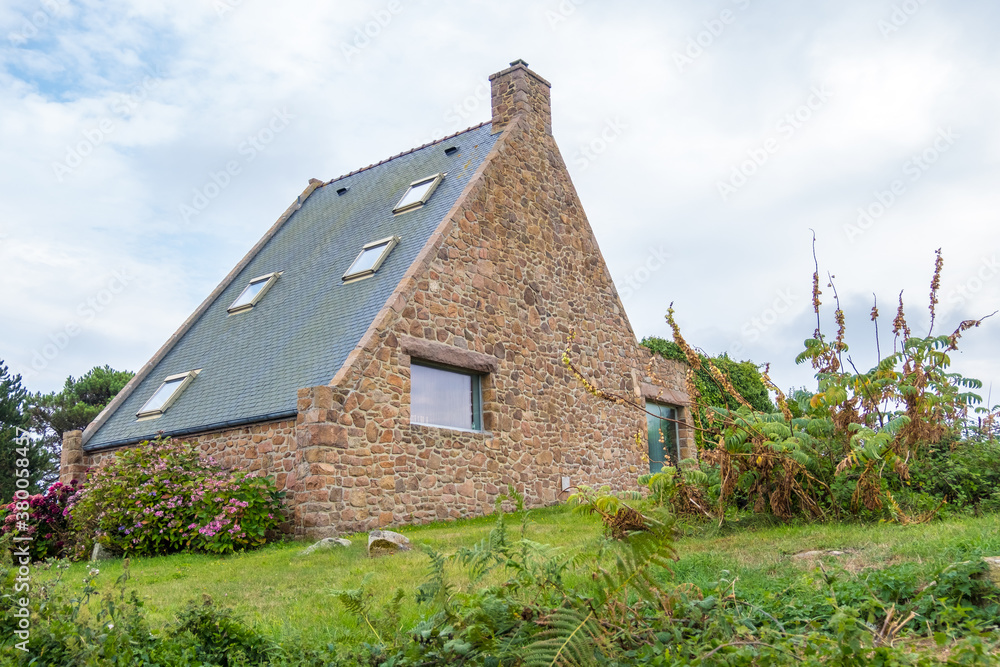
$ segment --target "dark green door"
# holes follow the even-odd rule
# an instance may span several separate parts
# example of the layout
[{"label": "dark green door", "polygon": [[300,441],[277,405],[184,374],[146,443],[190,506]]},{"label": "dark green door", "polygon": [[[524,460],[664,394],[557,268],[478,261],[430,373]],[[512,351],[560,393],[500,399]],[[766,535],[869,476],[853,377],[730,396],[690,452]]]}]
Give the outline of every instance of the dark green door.
[{"label": "dark green door", "polygon": [[676,419],[676,409],[665,405],[646,402],[647,416],[650,472],[654,473],[658,472],[666,465],[676,465],[677,439],[677,426],[675,421],[667,421]]}]

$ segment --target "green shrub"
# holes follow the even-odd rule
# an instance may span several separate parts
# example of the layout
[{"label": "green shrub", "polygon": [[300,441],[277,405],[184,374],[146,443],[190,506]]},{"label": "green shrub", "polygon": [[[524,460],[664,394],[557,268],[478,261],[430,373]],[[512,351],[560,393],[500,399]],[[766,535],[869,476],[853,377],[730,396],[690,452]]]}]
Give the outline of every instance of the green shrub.
[{"label": "green shrub", "polygon": [[[979,559],[932,566],[905,563],[854,573],[831,561],[799,576],[780,581],[763,596],[753,592],[730,571],[720,570],[717,579],[697,587],[683,574],[673,574],[667,559],[672,554],[670,530],[633,533],[620,542],[602,541],[596,552],[566,553],[526,538],[527,516],[522,516],[520,537],[506,525],[503,512],[498,510],[495,528],[479,543],[448,556],[431,551],[428,578],[417,590],[417,602],[424,606],[423,619],[407,631],[399,627],[399,602],[402,592],[379,606],[368,576],[356,589],[332,591],[359,622],[352,638],[372,652],[370,664],[401,666],[447,665],[802,665],[821,666],[994,664],[1000,618],[1000,590],[983,574],[987,566]],[[653,492],[669,496],[670,474],[645,480]],[[452,579],[457,566],[467,571],[472,585],[467,588]],[[987,546],[979,543],[956,554],[966,559]]]},{"label": "green shrub", "polygon": [[152,555],[191,550],[224,554],[261,545],[282,520],[280,494],[269,479],[225,470],[211,459],[201,456],[191,445],[170,440],[143,443],[125,450],[92,472],[87,484],[71,509],[73,524],[86,536],[127,554]]},{"label": "green shrub", "polygon": [[[619,542],[608,542],[595,556],[564,554],[558,549],[526,539],[527,513],[522,513],[520,540],[509,530],[498,499],[495,525],[488,537],[447,557],[427,548],[430,562],[428,579],[417,588],[417,602],[426,606],[423,619],[407,631],[398,625],[400,592],[382,609],[376,608],[367,580],[356,589],[331,592],[357,620],[370,645],[374,664],[401,666],[450,665],[610,665],[645,664],[635,658],[640,647],[653,643],[663,615],[659,603],[673,550],[672,523],[655,523],[644,531],[631,533]],[[469,592],[459,590],[450,578],[455,569],[452,564],[465,568],[474,584],[489,578],[501,583]],[[524,500],[511,488],[511,498],[519,507]]]},{"label": "green shrub", "polygon": [[996,511],[1000,509],[1000,442],[985,440],[968,440],[959,442],[943,442],[930,445],[910,466],[910,487],[914,492],[923,493],[940,500],[948,499],[949,504],[956,506],[970,506],[983,511]]},{"label": "green shrub", "polygon": [[183,646],[192,647],[198,659],[208,664],[221,666],[270,664],[270,655],[280,650],[274,644],[266,640],[249,627],[230,610],[214,606],[210,597],[205,595],[201,604],[191,601],[184,611],[179,614],[177,624],[170,634],[173,641]]},{"label": "green shrub", "polygon": [[[126,591],[129,574],[127,560],[125,569],[111,590],[101,596],[96,584],[100,571],[92,567],[84,578],[82,591],[75,591],[57,576],[32,587],[30,594],[30,630],[26,639],[16,635],[13,612],[16,596],[6,592],[13,589],[15,570],[0,569],[0,665],[62,666],[135,665],[193,667],[275,664],[310,664],[298,659],[298,647],[289,647],[289,653],[281,656],[281,650],[246,625],[230,611],[212,606],[209,599],[201,605],[193,603],[162,632],[154,633],[149,625],[143,603],[134,591]],[[272,655],[289,658],[287,663],[271,662]],[[330,664],[325,661],[311,664]]]},{"label": "green shrub", "polygon": [[[162,651],[158,651],[144,615],[143,605],[134,591],[127,594],[124,585],[128,578],[127,568],[116,584],[117,594],[111,592],[100,598],[94,609],[87,609],[87,604],[98,592],[93,583],[100,571],[92,567],[84,579],[82,592],[72,593],[59,577],[32,588],[30,595],[31,625],[26,651],[11,652],[22,660],[19,664],[62,666],[67,665],[96,665],[115,664],[130,665],[163,664],[159,660],[165,657]],[[171,660],[165,664],[185,664]]]}]

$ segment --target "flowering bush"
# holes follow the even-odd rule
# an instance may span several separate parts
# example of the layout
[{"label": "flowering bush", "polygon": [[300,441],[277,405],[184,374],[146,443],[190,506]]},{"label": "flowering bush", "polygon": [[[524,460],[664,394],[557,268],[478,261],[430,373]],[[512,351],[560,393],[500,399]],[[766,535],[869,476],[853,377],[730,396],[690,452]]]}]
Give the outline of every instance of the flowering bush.
[{"label": "flowering bush", "polygon": [[72,543],[72,534],[67,507],[79,489],[78,483],[74,481],[69,484],[55,483],[43,494],[31,495],[24,499],[16,499],[2,508],[1,512],[0,535],[8,535],[31,538],[28,543],[29,551],[34,560],[41,560],[51,557],[61,557]]},{"label": "flowering bush", "polygon": [[209,457],[203,457],[189,444],[168,440],[156,440],[124,450],[92,472],[87,484],[72,506],[73,523],[96,541],[129,554],[150,555],[189,550],[226,553],[259,546],[265,542],[267,532],[276,528],[282,519],[280,512],[282,495],[269,479],[225,470]]}]

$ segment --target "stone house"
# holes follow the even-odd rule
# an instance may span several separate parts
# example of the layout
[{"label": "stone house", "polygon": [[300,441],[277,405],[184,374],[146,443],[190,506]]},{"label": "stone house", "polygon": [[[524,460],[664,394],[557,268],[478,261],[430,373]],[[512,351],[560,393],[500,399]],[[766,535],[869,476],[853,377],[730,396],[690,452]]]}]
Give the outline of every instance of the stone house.
[{"label": "stone house", "polygon": [[[269,475],[286,491],[295,533],[313,536],[490,512],[496,496],[513,483],[533,506],[555,503],[577,484],[635,489],[635,478],[669,459],[694,457],[683,364],[655,357],[639,346],[552,133],[549,84],[520,61],[491,76],[492,118],[485,123],[324,183],[314,179],[243,259],[86,430],[65,434],[61,479],[83,478],[88,468],[121,449],[162,434],[196,443],[223,464]],[[575,363],[599,385],[646,407],[653,414],[593,397],[561,363],[571,334]],[[636,433],[653,433],[646,446],[637,445]]]}]

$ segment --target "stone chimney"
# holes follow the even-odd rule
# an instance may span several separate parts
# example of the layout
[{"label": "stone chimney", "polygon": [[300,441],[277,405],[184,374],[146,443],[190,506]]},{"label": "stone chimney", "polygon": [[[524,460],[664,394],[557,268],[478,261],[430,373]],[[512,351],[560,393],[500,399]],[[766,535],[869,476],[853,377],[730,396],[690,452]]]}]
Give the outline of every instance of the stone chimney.
[{"label": "stone chimney", "polygon": [[526,62],[520,59],[511,63],[511,67],[490,76],[492,105],[492,134],[500,133],[517,115],[524,115],[534,130],[548,135],[552,134],[551,120],[550,83],[529,69]]},{"label": "stone chimney", "polygon": [[85,481],[87,468],[84,458],[84,452],[82,446],[82,430],[64,431],[62,443],[59,481],[67,485],[74,479],[81,482]]}]

